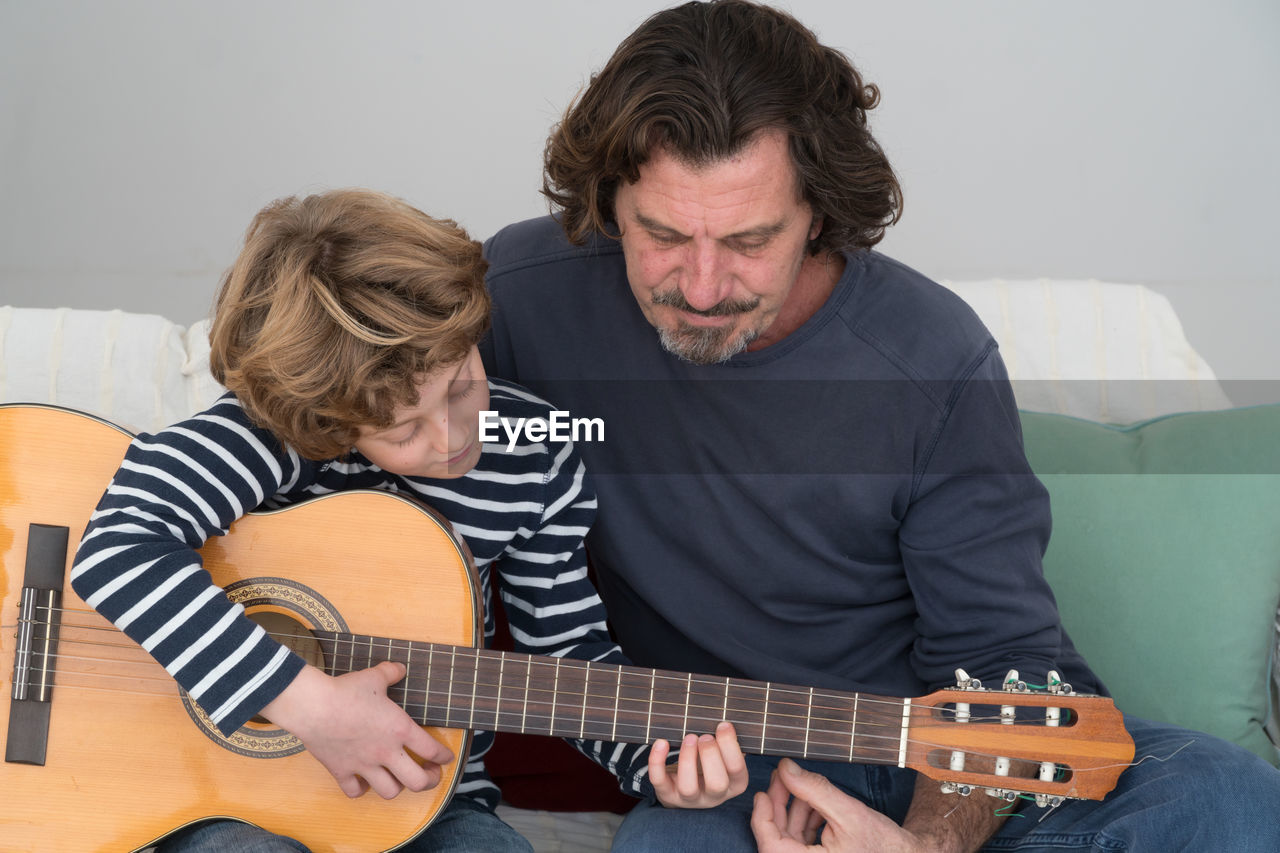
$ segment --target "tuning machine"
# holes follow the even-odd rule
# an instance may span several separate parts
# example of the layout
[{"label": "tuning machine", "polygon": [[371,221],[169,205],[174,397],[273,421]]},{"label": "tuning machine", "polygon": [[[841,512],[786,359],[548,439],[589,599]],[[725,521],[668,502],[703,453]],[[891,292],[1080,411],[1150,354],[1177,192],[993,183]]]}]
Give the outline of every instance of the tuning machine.
[{"label": "tuning machine", "polygon": [[[1032,686],[1019,677],[1018,670],[1010,669],[1004,679],[1000,691],[992,691],[982,686],[981,681],[971,677],[964,669],[956,668],[956,689],[972,692],[1032,693]],[[1070,684],[1062,681],[1058,672],[1050,670],[1047,675],[1044,689],[1051,694],[1068,696],[1074,693]],[[1009,803],[1015,803],[1024,792],[1006,788],[988,787],[983,789],[988,795]],[[956,793],[966,797],[972,793],[973,787],[963,783],[941,782],[942,793]],[[1000,705],[1000,724],[1016,725],[1017,708],[1013,705]],[[1055,807],[1063,801],[1063,797],[1039,793],[1034,795],[1034,800],[1039,807]],[[971,721],[971,703],[955,703],[954,720],[962,723]],[[1048,761],[1040,763],[1039,778],[1044,781],[1052,781],[1058,769],[1054,763]],[[957,772],[965,770],[965,756],[963,752],[953,751],[950,758],[950,769]],[[1058,726],[1061,721],[1061,708],[1047,707],[1045,725]],[[1011,762],[1007,757],[997,756],[995,770],[996,776],[1008,776]]]}]

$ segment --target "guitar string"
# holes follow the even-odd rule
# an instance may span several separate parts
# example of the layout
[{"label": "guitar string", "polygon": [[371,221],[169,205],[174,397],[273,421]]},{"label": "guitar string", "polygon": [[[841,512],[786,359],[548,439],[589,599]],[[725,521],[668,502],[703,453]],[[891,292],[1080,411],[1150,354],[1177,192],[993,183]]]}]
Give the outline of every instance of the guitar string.
[{"label": "guitar string", "polygon": [[[871,718],[866,718],[861,722],[864,728],[863,740],[880,738],[889,744],[883,747],[869,746],[864,743],[861,748],[865,758],[867,749],[880,749],[890,755],[896,755],[902,741],[898,732],[901,725],[901,718],[896,714],[886,715],[884,722]],[[777,711],[773,713],[775,721],[773,741],[776,745],[793,743],[777,733],[777,730],[793,731],[797,730],[806,732],[806,746],[812,735],[813,723],[836,723],[840,725],[851,724],[850,720],[842,718],[814,718],[810,715],[787,714]],[[503,654],[491,650],[475,649],[468,647],[451,647],[455,650],[450,659],[460,658],[473,660],[478,667],[482,659],[491,663],[502,659]],[[90,644],[85,645],[96,645],[112,647],[119,649],[131,649],[141,653],[136,662],[153,666],[158,665],[137,646],[132,644],[116,644],[112,643]],[[811,752],[817,754],[819,746],[832,750],[831,755],[842,757],[848,752],[842,745],[838,750],[835,744],[824,744],[820,741],[814,742],[814,750],[806,750],[799,753],[807,755]],[[611,710],[616,714],[618,710],[612,707],[600,708],[587,706],[584,693],[564,693],[569,698],[582,697],[583,701],[579,703],[584,709],[583,713],[590,711],[596,712],[603,711],[607,712]],[[71,624],[64,626],[72,630],[109,631],[120,636],[119,632],[107,625],[96,626],[77,626]],[[877,700],[859,696],[859,700],[868,705],[878,702],[898,710],[901,706],[900,700]],[[667,681],[676,681],[686,686],[692,683],[687,676],[678,677],[655,672],[651,676],[656,675]],[[864,729],[874,726],[892,730],[894,734],[890,736],[867,734]],[[372,640],[357,641],[353,638],[343,642],[352,647],[374,647]],[[927,720],[927,717],[922,718],[919,713],[912,713],[913,721],[912,730],[923,728],[927,726],[922,724],[922,719]],[[908,742],[944,749],[949,748],[945,745],[929,743],[909,736]],[[527,657],[530,666],[556,666],[555,661],[543,661]],[[750,690],[767,690],[768,686],[757,685],[739,682],[736,686]],[[575,667],[571,661],[565,660],[560,664],[560,669],[566,668],[564,664],[570,664],[569,669],[579,668],[585,675],[586,669],[585,661]],[[548,725],[554,726],[556,719],[555,715],[547,716],[535,713],[534,720],[545,719],[549,721]],[[789,726],[781,721],[788,720],[803,720],[808,720],[807,726]],[[655,704],[688,708],[688,703],[660,701]],[[787,692],[798,695],[802,693],[807,698],[809,694],[808,689],[800,690],[783,688],[781,692]],[[931,706],[922,706],[914,710],[926,709],[931,712],[941,711],[946,712],[952,710],[947,708],[935,708]],[[846,707],[819,706],[819,710],[840,711],[849,711]],[[853,730],[850,734],[850,749],[854,749],[859,734]],[[820,733],[844,735],[844,731],[839,729],[833,730],[819,729]],[[719,678],[711,682],[700,677],[699,682],[719,687]],[[770,738],[763,737],[763,731],[760,739],[762,751],[766,751],[766,745]],[[837,697],[831,694],[823,694],[827,698],[839,698],[847,700],[852,697],[848,694]],[[154,681],[167,685],[173,683],[165,676]],[[385,643],[389,651],[395,647],[395,642],[388,639]],[[494,723],[500,724],[499,716],[502,712],[495,710]],[[430,692],[429,687],[427,690],[415,691],[427,696]],[[984,717],[976,716],[970,719],[975,722],[981,721]],[[536,688],[540,693],[555,692],[540,688]],[[702,693],[689,695],[713,696],[717,694]],[[638,671],[633,670],[633,674],[644,675],[644,670]],[[698,710],[712,711],[711,709],[697,706]],[[482,686],[498,687],[497,682]],[[1018,759],[1032,764],[1033,759]],[[705,719],[711,719],[719,715],[712,714]],[[78,641],[69,639],[65,641],[73,644]],[[651,708],[655,703],[651,699],[648,704]],[[68,660],[74,656],[60,655]],[[401,646],[405,651],[412,646]],[[969,755],[980,755],[970,750]],[[63,674],[69,674],[70,670],[65,670]],[[644,700],[631,700],[642,703]],[[596,671],[603,673],[603,668]],[[406,700],[409,693],[406,689]],[[381,645],[376,647],[381,651]],[[730,686],[734,686],[731,679]],[[528,716],[526,712],[523,716]]]},{"label": "guitar string", "polygon": [[[868,760],[872,759],[868,751],[880,750],[886,756],[883,760],[889,763],[897,763],[893,757],[898,754],[904,740],[896,733],[901,723],[896,715],[886,715],[885,722],[880,722],[874,719],[866,719],[862,721],[864,727],[877,726],[895,731],[892,736],[863,734],[863,740],[872,739],[879,739],[886,742],[886,746],[879,746],[863,744],[859,757]],[[456,646],[450,659],[455,659],[459,656],[473,660],[478,670],[483,659],[491,663],[495,660],[501,661],[505,655],[487,650]],[[388,652],[398,648],[403,651],[409,651],[414,648],[412,644],[396,646],[398,641],[386,640],[375,645],[375,638],[370,638],[356,642],[354,638],[346,643],[353,649],[358,646],[362,648],[367,647],[371,655],[373,650],[381,651],[384,643]],[[797,754],[808,755],[812,752],[816,757],[821,746],[831,748],[831,757],[843,757],[846,753],[842,746],[836,753],[835,746],[819,742],[813,743],[814,749],[810,750],[811,736],[810,725],[802,728],[806,733],[804,743],[805,749]],[[563,669],[565,663],[569,663],[569,669],[580,668],[586,674],[586,662],[576,665],[570,661],[540,661],[534,658],[526,658],[530,668],[551,666]],[[807,698],[818,694],[827,699],[838,698],[848,700],[848,694],[839,695],[794,688],[782,687],[781,691],[797,695],[803,695]],[[905,742],[915,746],[921,746],[946,751],[952,749],[948,744],[934,743],[913,737],[907,737]],[[726,684],[726,690],[736,686],[739,690],[768,690],[775,685],[759,685],[744,683],[740,680],[735,684],[731,678]],[[106,625],[82,626],[66,625],[67,630],[107,631],[119,634],[114,627]],[[900,701],[876,699],[860,696],[858,698],[867,705],[880,704],[891,707],[897,710],[901,705]],[[791,745],[796,742],[776,735],[776,729],[794,729],[778,721],[774,726],[775,734],[772,739],[775,745],[787,744]],[[911,710],[912,721],[909,730],[914,731],[921,728],[921,717],[917,712],[922,709],[918,707]],[[89,643],[85,641],[77,641],[85,645],[94,645],[125,649],[129,648],[129,645],[110,643]],[[954,713],[954,709],[944,707],[922,706],[931,713]],[[1131,766],[1131,763],[1116,763],[1109,765],[1100,765],[1085,769],[1093,770]],[[611,709],[587,708],[586,697],[580,693],[570,693],[569,696],[583,696],[583,713]],[[995,705],[1004,703],[995,701],[996,697],[982,696],[990,701],[972,703],[980,705]],[[674,676],[653,671],[650,677],[659,677],[665,680],[676,680]],[[712,681],[706,678],[698,678],[699,684],[713,685],[719,688],[719,679]],[[1032,759],[1014,759],[1016,765],[1033,765],[1037,763]],[[775,714],[776,719],[803,719],[798,715]],[[843,724],[851,720],[818,718],[817,722],[837,722]],[[850,749],[854,748],[858,736],[856,732],[850,731]],[[69,689],[101,689],[99,688],[82,688],[78,685],[72,685],[64,683],[58,686]],[[847,708],[819,706],[819,710],[840,711],[847,711]],[[168,686],[173,683],[167,677],[162,679],[149,679]],[[664,704],[688,708],[689,703],[668,702]],[[688,675],[678,679],[687,686],[692,684]],[[977,757],[983,757],[983,753],[969,750],[965,754]],[[761,741],[761,751],[765,750],[766,740],[762,730]],[[156,665],[149,655],[141,662]],[[428,688],[420,691],[425,697],[430,695],[429,679]],[[979,722],[984,717],[972,716],[970,721]],[[498,717],[501,712],[495,710],[495,724],[499,723]],[[556,720],[554,715],[547,718],[553,726]],[[812,723],[813,719],[811,714],[806,714],[804,718]],[[89,676],[99,678],[108,677],[98,673]],[[713,696],[706,693],[694,693],[689,695]],[[483,685],[500,688],[500,683]],[[642,674],[643,670],[632,670],[633,674]],[[995,754],[987,754],[985,758],[994,759]],[[65,642],[72,643],[78,642],[69,638]],[[533,718],[536,720],[542,716],[535,713]],[[50,608],[42,607],[43,612],[48,612]],[[135,650],[142,651],[140,647],[132,646]],[[117,687],[116,692],[135,692],[133,691],[120,691]],[[542,692],[549,692],[542,688],[537,688]],[[1015,721],[1015,724],[1023,724],[1023,721]],[[138,678],[129,679],[136,683]],[[975,695],[973,699],[980,699]],[[405,694],[408,699],[408,690]],[[494,698],[501,699],[500,695]]]},{"label": "guitar string", "polygon": [[[114,646],[118,648],[139,652],[133,661],[116,658],[97,658],[61,652],[51,656],[63,661],[72,661],[91,665],[106,664],[121,666],[144,666],[150,669],[159,669],[159,664],[136,647]],[[96,670],[76,670],[66,667],[57,667],[54,676],[88,675],[109,678],[150,681],[167,686],[174,682],[167,674],[157,676],[102,673]],[[776,721],[809,720],[814,724],[830,723],[840,727],[836,729],[821,729],[826,733],[842,733],[851,720],[846,717],[827,717],[785,713],[780,710],[771,710],[772,719]],[[557,694],[565,700],[564,707],[571,709],[584,708],[589,712],[606,712],[617,709],[613,706],[595,706],[580,701],[575,705],[570,701],[598,695],[569,690],[560,690]],[[873,716],[863,719],[860,724],[866,726],[877,726],[897,730],[901,724],[901,702],[888,702],[895,710],[879,719]],[[629,697],[629,703],[662,707],[683,708],[686,703],[658,697],[653,701]],[[952,709],[918,706],[912,719],[917,727],[927,727],[928,713],[935,711],[948,712]],[[713,713],[718,707],[690,704],[690,710],[701,712],[695,719],[718,719],[719,715]],[[431,689],[400,688],[408,700],[410,694],[431,695]],[[852,709],[847,706],[817,706],[820,711],[846,712]],[[997,716],[974,715],[971,722],[998,721]],[[531,692],[548,695],[555,691],[540,686],[528,688]],[[567,713],[554,716],[538,714],[543,719],[569,719],[573,714]],[[528,701],[531,705],[547,704],[551,699],[535,698]],[[771,707],[798,707],[791,702],[775,702]],[[500,700],[500,696],[480,694],[478,698],[485,700]],[[497,688],[497,682],[479,682],[479,686]],[[780,721],[774,726],[802,730],[804,726],[785,726]],[[721,694],[696,693],[692,694],[718,698]],[[456,677],[453,682],[467,684],[471,681],[461,682]],[[743,711],[744,714],[761,713],[756,711]],[[860,696],[860,704],[869,704]],[[1023,721],[1023,725],[1029,725],[1032,721]],[[77,645],[74,640],[68,645]],[[505,713],[499,710],[493,713]]]},{"label": "guitar string", "polygon": [[[572,659],[548,660],[518,655],[511,656],[499,651],[462,646],[448,646],[456,652],[452,657],[475,661],[478,670],[482,659],[494,664],[504,657],[514,666],[520,665],[521,660],[527,661],[530,666],[587,673],[587,662]],[[642,678],[655,676],[686,695],[723,699],[722,677],[708,676],[697,676],[697,684],[716,688],[714,692],[687,691],[687,676],[668,674],[634,667],[630,673]],[[811,690],[795,686],[755,684],[743,679],[729,679],[728,689],[762,692],[771,689],[781,694],[791,695],[808,702]],[[882,724],[891,727],[900,725],[899,713],[902,706],[902,700],[879,698],[872,695],[857,694],[860,707],[879,705],[892,709],[888,712],[891,716]],[[819,711],[843,712],[850,710],[843,704],[854,698],[852,692],[832,693],[816,690],[811,692],[815,698],[840,701],[840,705],[816,705]],[[154,660],[135,643],[102,643],[97,645],[141,653],[138,662],[144,664],[154,664]],[[65,623],[62,628],[73,630],[103,631],[121,637],[125,636],[109,624],[78,626],[73,623]],[[375,645],[371,639],[357,641],[353,639],[340,641],[346,645],[363,649],[382,651],[382,644]],[[990,701],[976,701],[972,703],[984,706],[1004,705],[994,697],[1012,695],[1007,693],[993,691],[973,696],[990,697]],[[954,714],[956,710],[943,706],[923,706],[947,714]],[[817,722],[845,723],[845,719],[818,717]],[[601,674],[608,672],[613,665],[598,663],[596,672]],[[558,691],[570,699],[583,697],[583,693]],[[387,652],[395,648],[395,643],[403,643],[407,641],[386,640]],[[974,715],[969,718],[975,722],[999,718]],[[497,687],[497,683],[477,682],[476,686]],[[684,702],[664,701],[660,703],[683,707]],[[789,719],[805,719],[808,715],[792,714]],[[401,645],[399,650],[410,651],[413,647]],[[534,688],[541,692],[554,692],[542,687]],[[425,695],[429,694],[429,689],[416,691]],[[73,643],[78,641],[66,639],[61,642]],[[1017,696],[1048,694],[1011,694]],[[92,613],[89,611],[68,611],[80,613]],[[1041,721],[1025,721],[1029,723],[1038,723]],[[590,708],[597,711],[602,709]]]},{"label": "guitar string", "polygon": [[[760,752],[773,752],[790,747],[794,754],[820,758],[847,758],[850,748],[855,748],[858,754],[854,757],[870,760],[875,758],[878,751],[890,763],[897,763],[901,742],[899,731],[900,723],[896,720],[889,724],[864,723],[866,725],[892,729],[895,733],[889,736],[836,730],[824,731],[825,734],[838,734],[842,735],[840,743],[824,742],[820,739],[814,740],[810,731],[808,740],[778,734],[766,739],[761,739]],[[164,687],[149,693],[167,693],[174,688],[172,680],[166,677],[145,680]],[[948,745],[931,742],[915,737],[909,737],[907,743],[945,750],[951,749]],[[556,719],[536,712],[528,715],[536,722],[545,721],[544,725],[554,729]],[[125,676],[111,676],[100,673],[91,672],[87,675],[92,678],[119,678],[136,682],[138,679]],[[1016,765],[1035,766],[1039,759],[1027,758],[1014,758]],[[996,755],[975,750],[967,750],[966,755],[994,759]],[[86,685],[61,683],[56,686],[74,689],[96,689]],[[781,725],[775,727],[788,731],[795,731],[796,727]],[[847,732],[853,742],[846,748],[844,736]],[[494,725],[501,727],[500,714],[495,714]],[[918,718],[911,731],[920,729]],[[142,691],[118,691],[143,695]],[[806,750],[799,747],[804,743],[813,748]],[[650,741],[652,736],[641,739],[637,737],[631,739]],[[886,742],[884,746],[876,744],[877,740]],[[589,707],[588,710],[610,710]],[[596,735],[593,731],[593,736],[603,738],[604,734]],[[58,670],[63,674],[69,674],[64,670]]]},{"label": "guitar string", "polygon": [[[888,746],[861,745],[854,761],[890,764],[897,764],[899,752],[899,740],[895,735]],[[822,744],[827,749],[815,749],[805,753],[794,747],[800,740],[779,742],[771,738],[776,746],[791,747],[795,755],[818,759],[848,760],[848,749]],[[73,684],[58,684],[59,690],[106,691],[116,694],[143,696],[170,695],[174,686],[171,680],[166,680],[166,689],[159,691],[128,690]],[[989,772],[967,769],[959,772],[969,775],[977,786],[999,784],[1008,789],[1010,782],[1031,777],[995,775]],[[1093,772],[1128,767],[1141,762],[1127,762],[1062,768],[1075,772]],[[1034,770],[1041,762],[1037,759],[1014,758],[1011,762],[1011,773],[1023,769]],[[909,737],[908,744],[938,749],[949,754],[952,747],[946,744],[931,742]],[[997,754],[966,750],[967,757],[992,761],[998,758]],[[1050,783],[1061,787],[1067,786],[1069,780],[1064,778]],[[940,765],[932,765],[939,770],[944,770]],[[775,748],[769,752],[786,751]],[[1056,788],[1048,793],[1058,792]]]},{"label": "guitar string", "polygon": [[[698,719],[716,716],[713,712],[722,706],[725,686],[721,678],[701,676],[690,681],[686,677],[654,673],[661,683],[652,700],[626,696],[626,702],[659,707],[683,708],[686,702],[657,694],[672,691],[695,698],[688,703],[689,709],[707,713]],[[853,693],[836,694],[814,691],[814,698],[841,701],[835,705],[813,704],[814,713],[786,713],[782,708],[808,707],[809,689],[790,689],[773,685],[775,701],[769,705],[771,720],[809,720],[813,724],[829,723],[844,727],[851,722],[847,716],[827,717],[821,712],[852,713]],[[61,651],[48,657],[84,663],[155,667],[160,666],[139,647],[133,644],[99,643],[63,638],[58,645],[109,648],[136,654],[135,659],[86,657]],[[900,728],[902,700],[877,699],[865,694],[857,694],[860,709],[878,705],[892,709],[882,712],[885,719],[865,718],[861,724]],[[583,708],[583,702],[571,703],[594,694],[568,689],[555,690],[541,685],[528,687],[525,692],[563,698],[566,709]],[[489,652],[482,657],[474,650],[464,647],[449,647],[458,650],[453,658],[464,662],[485,660],[492,664],[499,653]],[[500,683],[479,678],[484,671],[477,666],[477,678],[460,679],[454,668],[453,683],[491,689],[494,694]],[[765,686],[730,679],[729,691],[766,691]],[[915,707],[917,711],[935,712],[944,716],[955,715],[955,709],[944,706],[926,705]],[[401,687],[407,699],[430,696],[432,689],[428,688]],[[587,674],[586,663],[565,661],[560,670]],[[1000,716],[971,713],[970,720],[974,722],[998,721]],[[531,665],[544,668],[555,665],[533,658],[525,658]],[[928,726],[928,717],[919,712],[913,716],[917,725]],[[608,678],[609,666],[597,664],[594,673]],[[629,672],[642,680],[650,675],[648,670],[637,669]],[[713,691],[688,690],[687,684],[717,688]],[[586,705],[587,712],[609,711],[613,706],[601,707]],[[551,698],[534,698],[527,700],[533,704],[550,702]],[[798,697],[795,702],[777,700],[783,694]],[[709,705],[697,704],[698,697],[716,701]],[[1040,721],[1020,720],[1021,725],[1037,725]],[[481,693],[478,698],[486,700],[501,698]],[[163,683],[170,679],[166,674],[155,679]],[[508,658],[513,668],[520,665],[520,661]],[[998,704],[993,700],[979,704],[994,706]],[[740,696],[737,699],[750,701],[750,697]],[[742,711],[749,714],[762,713],[757,711]],[[505,687],[515,689],[509,681]],[[436,679],[447,679],[442,673]],[[60,672],[72,672],[64,668]]]},{"label": "guitar string", "polygon": [[[901,740],[897,732],[898,724],[881,726],[894,729],[895,733],[890,736],[853,733],[855,742],[862,741],[857,747],[856,759],[877,760],[877,754],[884,756],[878,759],[887,763],[897,763]],[[849,749],[842,745],[809,740],[808,744],[814,748],[806,752],[797,747],[805,740],[775,735],[767,740],[774,747],[767,750],[763,741],[760,752],[775,752],[789,748],[797,755],[818,758],[846,759]],[[130,695],[170,695],[176,688],[172,679],[166,678],[146,678],[141,680],[156,685],[159,689],[150,691],[124,690],[117,687],[100,687],[81,684],[55,683],[56,689],[85,690],[103,690]],[[949,752],[953,746],[908,736],[907,744]],[[99,679],[121,678],[136,682],[140,679],[125,676],[113,676],[97,672],[77,672],[73,674]],[[1013,758],[1013,766],[1033,768],[1041,762],[1037,758]],[[966,749],[966,756],[995,760],[998,754]],[[1109,764],[1084,767],[1078,766],[1072,769],[1090,771],[1129,765]],[[544,720],[554,726],[555,719],[538,713],[528,715],[535,721]],[[876,745],[875,740],[886,741],[886,746]],[[909,730],[913,731],[919,727],[913,725]],[[501,723],[495,716],[494,723]],[[792,727],[780,726],[785,729]],[[978,773],[987,776],[991,774]]]}]

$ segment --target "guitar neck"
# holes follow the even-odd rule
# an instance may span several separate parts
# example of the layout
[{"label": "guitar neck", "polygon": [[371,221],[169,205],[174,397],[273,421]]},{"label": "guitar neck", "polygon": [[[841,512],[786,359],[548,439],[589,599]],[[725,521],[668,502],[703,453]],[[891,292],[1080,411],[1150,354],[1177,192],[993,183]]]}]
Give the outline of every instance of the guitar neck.
[{"label": "guitar neck", "polygon": [[906,739],[908,700],[873,695],[558,658],[541,657],[482,649],[317,631],[316,635],[332,674],[364,669],[382,660],[398,661],[406,665],[408,676],[388,691],[419,724],[647,744],[660,737],[677,743],[688,732],[712,732],[722,719],[734,723],[743,751],[761,754],[870,763],[901,764]]}]

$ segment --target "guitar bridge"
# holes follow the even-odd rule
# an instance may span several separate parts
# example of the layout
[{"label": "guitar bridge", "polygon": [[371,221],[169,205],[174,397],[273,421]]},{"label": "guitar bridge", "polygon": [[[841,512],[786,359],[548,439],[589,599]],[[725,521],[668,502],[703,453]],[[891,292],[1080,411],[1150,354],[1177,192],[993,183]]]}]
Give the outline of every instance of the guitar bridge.
[{"label": "guitar bridge", "polygon": [[47,748],[62,589],[66,564],[69,532],[67,527],[31,524],[29,528],[24,582],[19,611],[19,624],[14,657],[13,687],[5,754],[5,762],[44,765]]}]

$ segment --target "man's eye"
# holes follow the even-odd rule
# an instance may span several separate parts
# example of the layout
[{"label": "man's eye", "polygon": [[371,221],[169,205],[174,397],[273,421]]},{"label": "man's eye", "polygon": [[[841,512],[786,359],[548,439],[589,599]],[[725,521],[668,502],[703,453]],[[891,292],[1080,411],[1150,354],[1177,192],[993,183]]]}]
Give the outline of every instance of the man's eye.
[{"label": "man's eye", "polygon": [[672,246],[677,245],[682,242],[682,238],[676,235],[661,233],[650,233],[652,241],[661,245]]}]

